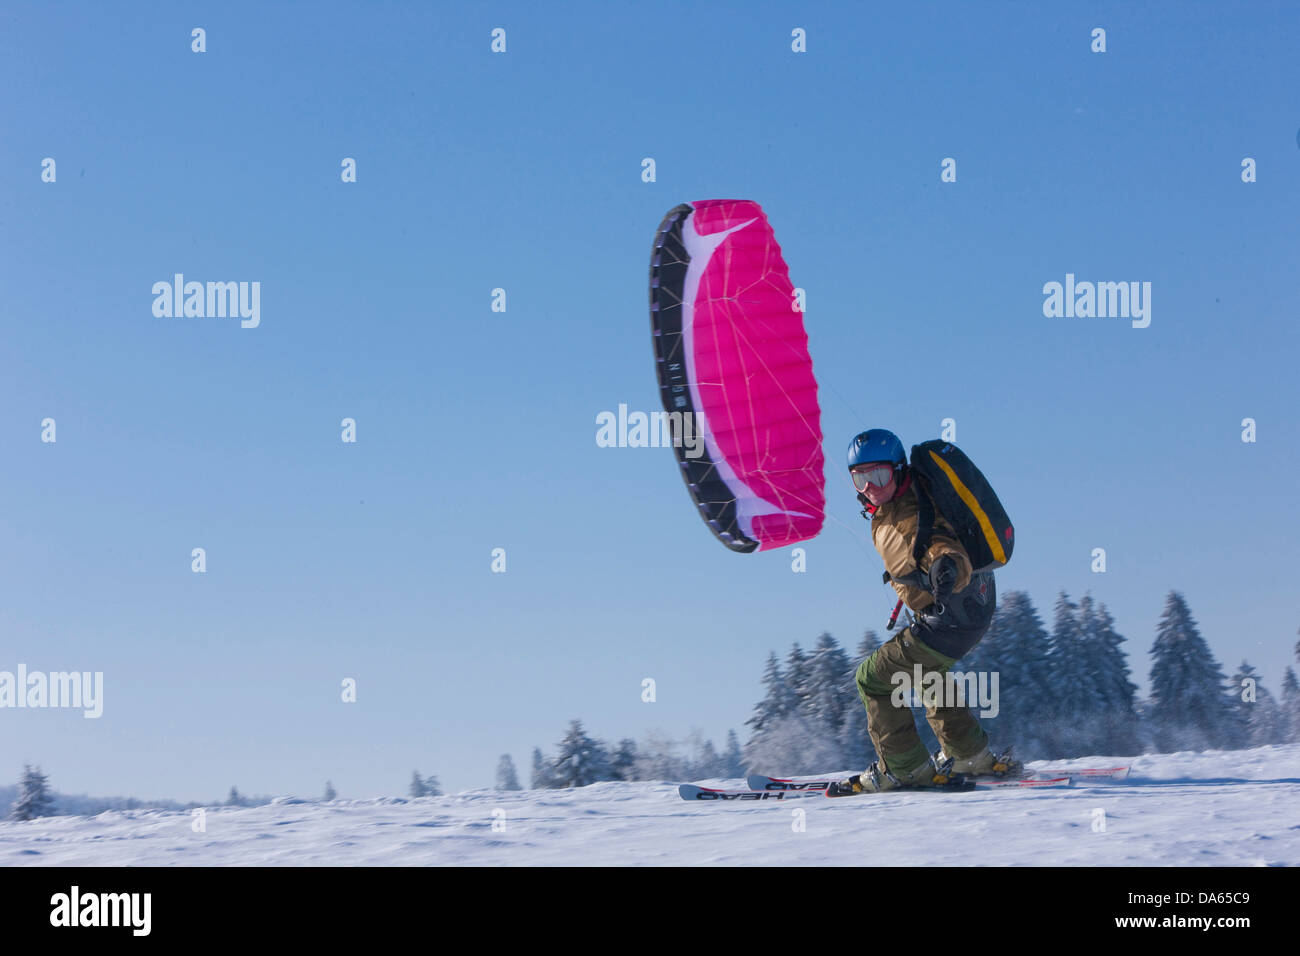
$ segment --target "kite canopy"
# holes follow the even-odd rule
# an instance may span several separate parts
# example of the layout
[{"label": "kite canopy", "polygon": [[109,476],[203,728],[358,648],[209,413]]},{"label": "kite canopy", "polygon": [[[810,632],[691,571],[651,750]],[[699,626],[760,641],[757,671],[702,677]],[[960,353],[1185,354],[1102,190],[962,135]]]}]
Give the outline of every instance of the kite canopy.
[{"label": "kite canopy", "polygon": [[757,203],[740,200],[709,200],[679,205],[665,216],[655,237],[650,274],[650,310],[658,379],[682,475],[704,521],[728,548],[742,552],[778,548],[814,537],[822,528],[825,507],[822,438],[817,389],[803,323],[785,261],[765,214]]}]

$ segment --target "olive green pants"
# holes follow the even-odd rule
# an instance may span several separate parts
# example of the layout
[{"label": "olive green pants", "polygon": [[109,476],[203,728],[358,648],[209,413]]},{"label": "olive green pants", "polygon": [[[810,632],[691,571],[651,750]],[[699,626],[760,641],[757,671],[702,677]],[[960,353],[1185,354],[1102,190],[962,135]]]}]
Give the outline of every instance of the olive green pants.
[{"label": "olive green pants", "polygon": [[[908,773],[930,758],[919,735],[909,704],[911,694],[899,705],[898,685],[892,680],[895,674],[904,673],[914,679],[916,665],[921,664],[923,675],[933,672],[943,675],[957,660],[938,653],[918,639],[913,628],[909,626],[875,651],[860,665],[856,673],[856,684],[868,716],[868,731],[878,756],[887,768],[896,773]],[[958,759],[974,756],[987,747],[987,736],[969,707],[926,706],[926,718],[945,754]]]}]

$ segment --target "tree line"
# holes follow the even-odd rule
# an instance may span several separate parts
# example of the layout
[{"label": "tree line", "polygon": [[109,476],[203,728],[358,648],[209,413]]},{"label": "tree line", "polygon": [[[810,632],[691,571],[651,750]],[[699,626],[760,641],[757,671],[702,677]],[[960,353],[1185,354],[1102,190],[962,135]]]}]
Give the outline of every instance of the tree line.
[{"label": "tree line", "polygon": [[[1076,602],[1063,592],[1056,599],[1050,631],[1044,624],[1027,593],[1014,591],[1004,594],[984,639],[952,670],[998,675],[996,716],[980,718],[995,749],[1012,747],[1021,760],[1061,759],[1091,755],[1129,756],[1152,751],[1231,749],[1300,741],[1300,688],[1294,667],[1285,668],[1280,699],[1271,694],[1247,660],[1228,677],[1203,637],[1182,594],[1169,592],[1151,649],[1150,691],[1140,699],[1115,622],[1104,604],[1086,595]],[[640,744],[625,739],[612,747],[589,736],[575,720],[551,758],[533,750],[533,788],[580,786],[606,780],[677,780],[740,777],[749,772],[795,775],[862,769],[875,758],[854,680],[858,664],[882,644],[878,635],[869,629],[851,656],[826,632],[808,650],[795,643],[782,661],[770,652],[762,676],[764,693],[747,722],[750,737],[742,748],[732,730],[722,754],[697,736],[683,745],[655,734]],[[920,707],[913,707],[918,729],[931,752],[939,748]]]},{"label": "tree line", "polygon": [[[1129,756],[1151,751],[1230,749],[1300,741],[1300,686],[1294,666],[1286,666],[1278,698],[1264,686],[1255,668],[1244,659],[1229,677],[1205,641],[1182,594],[1169,593],[1151,648],[1150,692],[1139,699],[1120,635],[1106,606],[1087,595],[1075,602],[1063,591],[1056,599],[1049,631],[1026,592],[1012,591],[1003,595],[985,638],[953,671],[998,675],[997,715],[980,718],[996,750],[1011,746],[1023,761],[1091,755]],[[534,789],[577,787],[605,781],[741,778],[749,772],[795,775],[863,769],[875,757],[854,680],[857,665],[882,644],[876,632],[866,631],[851,657],[829,633],[823,633],[808,650],[795,643],[783,659],[770,652],[762,674],[763,695],[745,724],[750,733],[743,747],[735,730],[729,730],[721,750],[696,731],[681,741],[653,731],[639,742],[626,737],[612,744],[590,736],[580,720],[573,720],[551,757],[533,749],[530,786]],[[57,801],[40,767],[25,766],[8,816],[22,821],[51,813]],[[64,812],[96,812],[145,806],[135,799],[95,800],[69,797]],[[497,790],[522,790],[512,758],[502,754],[494,783]],[[439,778],[414,771],[408,793],[412,797],[441,796]],[[919,706],[913,708],[920,734],[932,752],[939,748]],[[249,806],[270,801],[265,797],[246,797],[232,786],[227,806]],[[165,802],[149,806],[173,809],[200,806]],[[327,780],[324,801],[338,796]],[[1300,665],[1300,642],[1294,656]]]}]

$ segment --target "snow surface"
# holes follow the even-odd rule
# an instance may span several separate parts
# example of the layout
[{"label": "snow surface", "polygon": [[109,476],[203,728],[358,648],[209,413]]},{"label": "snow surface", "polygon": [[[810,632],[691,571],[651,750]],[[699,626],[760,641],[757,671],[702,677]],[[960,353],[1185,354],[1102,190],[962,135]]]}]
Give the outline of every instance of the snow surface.
[{"label": "snow surface", "polygon": [[[205,833],[192,832],[190,811],[110,811],[91,817],[56,817],[0,824],[0,865],[156,866],[161,865],[813,865],[1300,865],[1300,744],[1238,751],[1149,755],[1135,758],[1094,757],[1036,763],[1034,767],[1108,767],[1131,763],[1134,771],[1126,781],[1076,782],[1071,789],[982,791],[958,794],[901,793],[831,800],[818,796],[744,803],[689,803],[678,798],[676,783],[602,783],[579,789],[506,792],[485,789],[432,798],[311,801],[283,798],[260,808],[208,808]],[[706,786],[744,787],[734,781],[694,781]],[[1106,814],[1104,832],[1093,828],[1098,807]]]}]

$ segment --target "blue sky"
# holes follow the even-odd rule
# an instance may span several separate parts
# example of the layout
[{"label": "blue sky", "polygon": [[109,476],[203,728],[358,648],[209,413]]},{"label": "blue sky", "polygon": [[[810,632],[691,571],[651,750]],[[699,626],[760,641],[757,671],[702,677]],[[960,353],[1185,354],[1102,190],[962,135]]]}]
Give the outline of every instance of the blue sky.
[{"label": "blue sky", "polygon": [[[1113,611],[1142,685],[1165,593],[1180,589],[1225,667],[1248,657],[1276,693],[1296,635],[1296,292],[1300,79],[1293,43],[1300,16],[1289,4],[910,5],[573,3],[548,12],[533,4],[8,4],[0,31],[0,332],[0,496],[0,669],[104,671],[105,714],[0,710],[0,778],[38,761],[60,790],[213,800],[228,790],[313,794],[330,778],[344,797],[402,792],[414,767],[455,789],[490,785],[499,754],[511,752],[525,777],[532,746],[551,748],[574,716],[603,738],[744,729],[766,654],[829,631],[851,647],[893,607],[841,472],[846,443],[864,427],[889,427],[912,445],[956,418],[958,443],[986,470],[1017,526],[1017,551],[998,588],[1028,590],[1047,621],[1057,591],[1091,592]],[[800,288],[822,400],[830,509],[801,575],[785,553],[733,555],[696,518],[668,449],[597,448],[595,415],[622,404],[650,412],[659,401],[648,332],[645,279],[654,227],[679,201],[747,197],[763,204]],[[261,282],[261,324],[154,317],[152,285],[180,272],[195,280]],[[1044,318],[1042,288],[1066,277],[1152,283],[1152,322]],[[1090,572],[1092,548],[1107,548],[1108,572]],[[207,549],[207,573],[190,573],[192,548]],[[191,53],[191,28],[207,29],[207,53]],[[957,159],[958,182],[939,182],[943,158]],[[358,442],[339,441],[342,418],[357,420]],[[491,549],[506,548],[507,573],[491,573]],[[340,182],[342,158],[357,160],[357,183]],[[338,700],[345,677],[357,679],[357,703]],[[1258,162],[1258,183],[1241,182],[1242,158]],[[1088,49],[1096,26],[1107,29],[1107,53]],[[1240,441],[1244,417],[1257,419],[1258,442]],[[504,55],[489,50],[494,27],[508,31]],[[807,53],[790,51],[793,28],[807,30]],[[57,443],[40,442],[45,417],[57,420]],[[656,679],[657,702],[641,702],[642,678]],[[656,160],[657,182],[641,181],[642,158]],[[44,158],[57,161],[57,182],[40,181]],[[507,290],[507,312],[490,310],[496,287]]]}]

